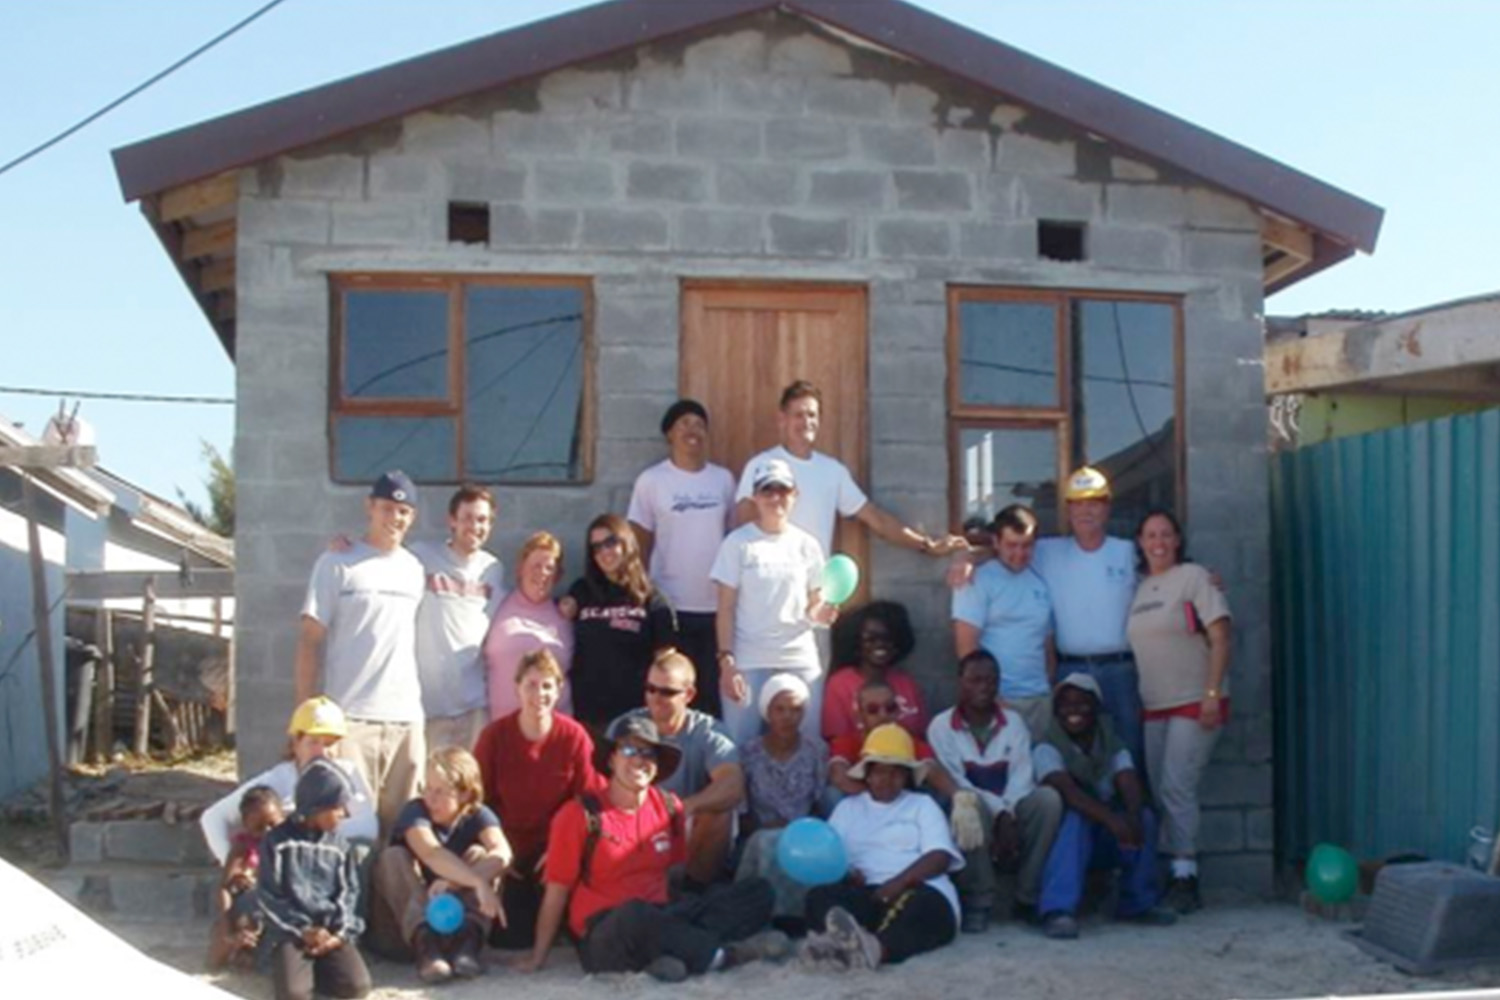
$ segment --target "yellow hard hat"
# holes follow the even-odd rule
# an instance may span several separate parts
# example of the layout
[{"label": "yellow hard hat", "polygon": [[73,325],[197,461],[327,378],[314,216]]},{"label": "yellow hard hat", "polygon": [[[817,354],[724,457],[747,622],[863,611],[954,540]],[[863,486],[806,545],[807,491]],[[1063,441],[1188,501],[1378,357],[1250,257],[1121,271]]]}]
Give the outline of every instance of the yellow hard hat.
[{"label": "yellow hard hat", "polygon": [[1083,466],[1069,476],[1065,492],[1065,500],[1071,501],[1101,499],[1109,501],[1112,497],[1111,486],[1106,476],[1097,469],[1089,466]]},{"label": "yellow hard hat", "polygon": [[347,733],[346,717],[341,708],[331,699],[325,696],[315,696],[301,703],[294,711],[288,726],[288,734],[293,737],[301,735],[331,736],[342,739]]},{"label": "yellow hard hat", "polygon": [[866,737],[862,746],[860,759],[847,773],[856,780],[863,780],[869,764],[880,763],[902,766],[914,769],[918,767],[913,738],[903,727],[895,723],[888,723],[875,727]]}]

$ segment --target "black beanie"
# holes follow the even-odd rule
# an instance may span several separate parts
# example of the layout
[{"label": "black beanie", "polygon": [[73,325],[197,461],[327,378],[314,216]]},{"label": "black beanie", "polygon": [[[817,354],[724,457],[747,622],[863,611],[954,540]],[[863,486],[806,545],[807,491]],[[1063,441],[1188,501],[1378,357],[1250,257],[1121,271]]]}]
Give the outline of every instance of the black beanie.
[{"label": "black beanie", "polygon": [[295,791],[295,803],[297,815],[304,819],[325,810],[347,806],[350,798],[349,788],[345,777],[333,763],[324,759],[316,759],[309,764],[298,779]]},{"label": "black beanie", "polygon": [[661,433],[665,436],[677,420],[686,415],[693,414],[698,416],[707,424],[709,420],[707,411],[699,401],[691,399],[680,399],[668,408],[661,422]]}]

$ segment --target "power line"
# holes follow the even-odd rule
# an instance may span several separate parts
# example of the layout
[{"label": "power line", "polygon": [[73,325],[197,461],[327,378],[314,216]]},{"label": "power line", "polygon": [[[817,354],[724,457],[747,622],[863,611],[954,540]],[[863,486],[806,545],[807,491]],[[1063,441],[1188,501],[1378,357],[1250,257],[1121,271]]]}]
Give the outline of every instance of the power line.
[{"label": "power line", "polygon": [[110,112],[219,44],[281,4],[286,0],[272,0],[242,20],[135,87],[46,141],[4,164],[0,169],[2,175],[59,143]]},{"label": "power line", "polygon": [[0,385],[0,394],[5,394],[107,400],[133,402],[169,403],[203,405],[233,405],[235,401],[232,397],[170,395],[41,388]]}]

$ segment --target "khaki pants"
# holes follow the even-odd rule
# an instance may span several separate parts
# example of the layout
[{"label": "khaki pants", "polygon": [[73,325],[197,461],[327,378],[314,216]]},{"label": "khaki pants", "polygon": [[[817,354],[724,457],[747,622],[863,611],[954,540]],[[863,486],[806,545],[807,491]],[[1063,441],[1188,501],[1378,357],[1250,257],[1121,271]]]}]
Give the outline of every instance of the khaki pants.
[{"label": "khaki pants", "polygon": [[[1059,792],[1048,786],[1039,786],[1030,794],[1015,804],[1015,815],[1020,828],[1021,860],[1015,895],[1018,902],[1035,906],[1039,898],[1042,874],[1063,815],[1063,805]],[[978,848],[964,853],[965,867],[953,877],[965,910],[988,910],[994,907],[998,881],[995,865],[991,856],[994,816],[981,798],[980,807],[985,833],[985,842]]]},{"label": "khaki pants", "polygon": [[1044,738],[1051,721],[1053,713],[1052,697],[1049,693],[1031,698],[1013,698],[1005,699],[1004,706],[1020,714],[1028,728],[1033,746]]},{"label": "khaki pants", "polygon": [[384,843],[388,838],[400,809],[417,796],[421,784],[426,753],[423,726],[419,724],[349,719],[347,733],[341,747],[342,755],[362,770],[374,796],[379,823],[378,843]]},{"label": "khaki pants", "polygon": [[[414,956],[411,946],[412,939],[426,921],[426,910],[429,900],[428,887],[421,875],[415,858],[407,848],[394,845],[385,848],[377,855],[373,868],[375,900],[370,916],[368,932],[369,944],[380,954],[394,960],[411,960]],[[457,895],[464,905],[466,920],[483,929],[488,923],[478,910],[477,898],[471,889],[457,890]]]},{"label": "khaki pants", "polygon": [[1197,853],[1197,840],[1200,822],[1199,789],[1201,779],[1223,730],[1223,725],[1206,731],[1195,718],[1169,717],[1145,722],[1144,733],[1148,772],[1161,815],[1160,851],[1171,857],[1194,858]]},{"label": "khaki pants", "polygon": [[488,712],[486,708],[477,708],[458,716],[440,717],[427,717],[425,724],[425,742],[428,753],[441,748],[459,747],[472,753],[480,733],[489,721]]}]

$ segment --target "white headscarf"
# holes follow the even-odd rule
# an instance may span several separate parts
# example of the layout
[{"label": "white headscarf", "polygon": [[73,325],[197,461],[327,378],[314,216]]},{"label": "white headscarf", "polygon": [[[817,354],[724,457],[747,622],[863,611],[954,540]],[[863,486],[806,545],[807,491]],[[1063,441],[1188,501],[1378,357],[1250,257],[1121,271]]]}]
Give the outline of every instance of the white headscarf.
[{"label": "white headscarf", "polygon": [[777,673],[768,680],[761,690],[758,703],[759,712],[763,719],[768,722],[771,704],[778,695],[789,692],[794,695],[794,700],[800,704],[806,705],[810,698],[810,691],[806,683],[796,675],[787,673]]}]

